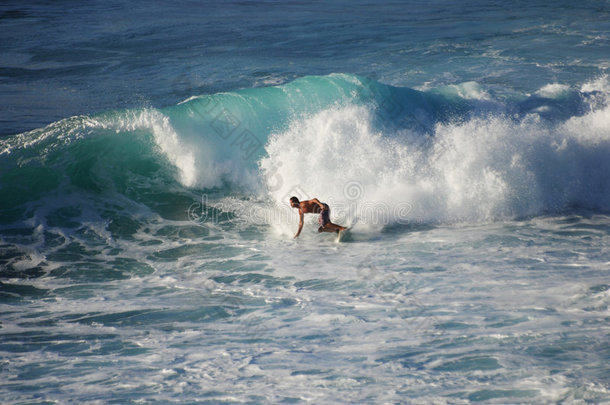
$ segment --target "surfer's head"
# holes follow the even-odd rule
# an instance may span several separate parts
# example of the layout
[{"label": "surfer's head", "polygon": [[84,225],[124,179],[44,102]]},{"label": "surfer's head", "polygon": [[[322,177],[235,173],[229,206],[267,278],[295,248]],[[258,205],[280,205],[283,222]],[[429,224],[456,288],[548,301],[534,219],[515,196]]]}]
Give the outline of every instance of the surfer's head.
[{"label": "surfer's head", "polygon": [[290,198],[290,203],[291,207],[296,208],[297,208],[301,205],[299,205],[299,201],[297,197],[295,196],[294,196]]}]

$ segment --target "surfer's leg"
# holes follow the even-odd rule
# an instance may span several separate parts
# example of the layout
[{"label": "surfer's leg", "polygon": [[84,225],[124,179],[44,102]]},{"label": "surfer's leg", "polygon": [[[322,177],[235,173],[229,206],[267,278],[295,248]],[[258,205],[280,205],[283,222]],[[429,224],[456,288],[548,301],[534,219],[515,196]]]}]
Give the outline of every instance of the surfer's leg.
[{"label": "surfer's leg", "polygon": [[330,209],[326,209],[320,213],[319,223],[320,227],[318,228],[318,232],[338,232],[343,230],[347,228],[335,224],[330,221]]},{"label": "surfer's leg", "polygon": [[[346,229],[345,227],[329,222],[325,224],[323,228],[325,232],[338,232]],[[323,231],[318,230],[321,232]]]}]

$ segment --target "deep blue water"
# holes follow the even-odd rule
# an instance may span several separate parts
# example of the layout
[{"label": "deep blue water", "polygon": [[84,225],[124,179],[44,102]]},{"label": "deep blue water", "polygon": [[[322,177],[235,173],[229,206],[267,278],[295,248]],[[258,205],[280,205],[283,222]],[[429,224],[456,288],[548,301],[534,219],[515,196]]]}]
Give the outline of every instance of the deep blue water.
[{"label": "deep blue water", "polygon": [[389,84],[410,87],[433,86],[474,81],[498,91],[534,92],[544,85],[554,83],[579,86],[604,74],[608,66],[608,2],[595,1],[516,2],[471,1],[393,2],[176,2],[151,5],[147,2],[3,2],[1,48],[2,81],[0,85],[2,134],[11,134],[43,126],[52,121],[75,115],[142,106],[166,107],[193,95],[284,83],[303,76],[348,73],[363,75]]},{"label": "deep blue water", "polygon": [[[4,404],[81,403],[389,403],[421,404],[610,403],[609,333],[610,274],[610,1],[505,2],[485,1],[307,2],[40,2],[0,4],[0,402]],[[294,239],[299,215],[287,205],[290,195],[328,202],[332,221],[352,228],[339,244],[333,235],[317,233],[317,217],[308,215],[300,238]]]}]

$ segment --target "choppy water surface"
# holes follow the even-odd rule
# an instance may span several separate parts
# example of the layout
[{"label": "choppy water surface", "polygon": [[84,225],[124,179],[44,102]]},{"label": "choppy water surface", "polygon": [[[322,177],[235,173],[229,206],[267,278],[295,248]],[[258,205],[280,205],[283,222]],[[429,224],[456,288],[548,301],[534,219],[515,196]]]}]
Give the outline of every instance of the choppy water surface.
[{"label": "choppy water surface", "polygon": [[[0,6],[0,101],[0,235],[0,401],[4,404],[83,403],[389,403],[422,404],[605,403],[609,401],[610,203],[610,88],[608,78],[608,3],[598,1],[512,4],[428,2],[302,4],[274,2],[140,4],[113,2],[78,4],[7,3]],[[294,239],[299,217],[287,202],[292,195],[328,202],[332,221],[352,228],[341,244],[331,234],[317,234],[317,216],[307,216],[301,237]]]}]

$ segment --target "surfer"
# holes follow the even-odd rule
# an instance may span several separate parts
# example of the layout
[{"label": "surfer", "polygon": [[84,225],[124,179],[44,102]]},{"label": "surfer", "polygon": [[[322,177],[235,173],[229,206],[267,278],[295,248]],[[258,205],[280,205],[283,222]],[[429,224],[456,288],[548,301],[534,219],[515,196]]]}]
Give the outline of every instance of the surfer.
[{"label": "surfer", "polygon": [[320,213],[318,232],[334,232],[339,233],[347,228],[336,224],[335,224],[330,221],[330,207],[325,203],[320,202],[316,197],[310,200],[300,201],[294,196],[290,198],[290,205],[294,208],[298,208],[299,212],[299,227],[297,232],[293,238],[297,238],[300,234],[303,226],[304,213]]}]

